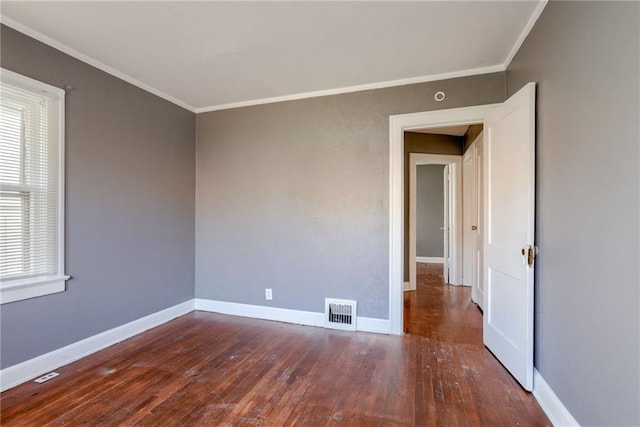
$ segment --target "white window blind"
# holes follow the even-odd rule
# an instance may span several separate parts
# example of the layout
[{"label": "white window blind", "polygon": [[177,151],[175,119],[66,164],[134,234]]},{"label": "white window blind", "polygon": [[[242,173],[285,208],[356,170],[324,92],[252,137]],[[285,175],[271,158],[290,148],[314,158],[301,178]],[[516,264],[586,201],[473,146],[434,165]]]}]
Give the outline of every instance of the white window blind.
[{"label": "white window blind", "polygon": [[64,141],[63,134],[64,92],[59,89],[1,69],[0,93],[0,300],[4,303],[64,290],[63,259],[63,153]]}]

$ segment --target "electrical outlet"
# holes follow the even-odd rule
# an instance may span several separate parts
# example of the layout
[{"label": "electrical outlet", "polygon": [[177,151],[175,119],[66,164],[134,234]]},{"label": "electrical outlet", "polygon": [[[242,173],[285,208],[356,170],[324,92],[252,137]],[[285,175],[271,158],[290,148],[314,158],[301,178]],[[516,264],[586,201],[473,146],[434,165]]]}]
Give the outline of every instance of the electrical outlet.
[{"label": "electrical outlet", "polygon": [[34,380],[34,382],[39,383],[43,383],[59,375],[59,373],[55,372],[51,372]]},{"label": "electrical outlet", "polygon": [[273,299],[272,290],[271,288],[266,288],[265,291],[265,296],[266,300],[271,300]]}]

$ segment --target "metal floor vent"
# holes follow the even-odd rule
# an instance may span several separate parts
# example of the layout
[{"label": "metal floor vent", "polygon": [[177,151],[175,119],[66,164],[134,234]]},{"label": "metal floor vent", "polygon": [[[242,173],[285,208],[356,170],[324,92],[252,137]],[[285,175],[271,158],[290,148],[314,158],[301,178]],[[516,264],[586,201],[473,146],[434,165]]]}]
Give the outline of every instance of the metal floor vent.
[{"label": "metal floor vent", "polygon": [[354,300],[330,299],[328,297],[325,301],[325,326],[329,328],[354,331],[356,330],[356,301]]}]

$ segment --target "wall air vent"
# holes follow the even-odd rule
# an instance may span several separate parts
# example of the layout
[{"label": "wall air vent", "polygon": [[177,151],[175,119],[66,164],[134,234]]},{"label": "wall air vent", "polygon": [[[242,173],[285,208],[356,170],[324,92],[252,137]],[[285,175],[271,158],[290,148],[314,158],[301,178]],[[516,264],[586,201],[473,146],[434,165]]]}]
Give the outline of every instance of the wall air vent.
[{"label": "wall air vent", "polygon": [[327,298],[325,301],[325,326],[328,328],[353,331],[356,331],[356,301],[352,300],[332,299]]}]

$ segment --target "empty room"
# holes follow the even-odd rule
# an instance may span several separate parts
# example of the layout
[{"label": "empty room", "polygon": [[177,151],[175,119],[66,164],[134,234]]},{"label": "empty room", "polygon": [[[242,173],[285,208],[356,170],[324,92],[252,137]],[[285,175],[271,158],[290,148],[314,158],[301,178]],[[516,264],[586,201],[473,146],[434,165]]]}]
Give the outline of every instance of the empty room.
[{"label": "empty room", "polygon": [[266,1],[1,1],[0,12],[0,423],[4,426],[78,425],[447,426],[640,426],[640,1]]}]

